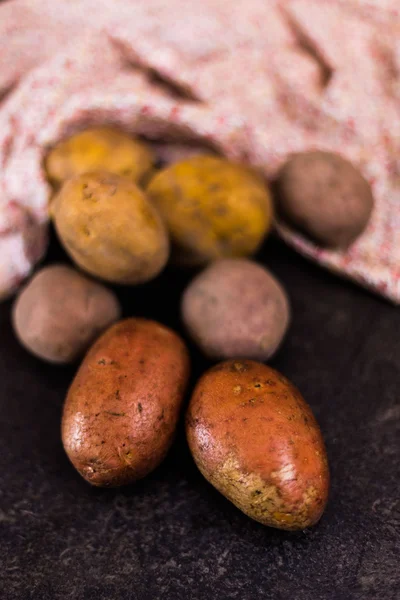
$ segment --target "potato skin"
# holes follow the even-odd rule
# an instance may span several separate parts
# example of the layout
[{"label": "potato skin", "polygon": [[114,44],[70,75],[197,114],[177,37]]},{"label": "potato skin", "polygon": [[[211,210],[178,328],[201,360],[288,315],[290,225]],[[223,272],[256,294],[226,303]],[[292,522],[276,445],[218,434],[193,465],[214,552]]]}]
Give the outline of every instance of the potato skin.
[{"label": "potato skin", "polygon": [[217,156],[216,151],[200,143],[195,144],[172,142],[162,143],[152,142],[151,147],[160,164],[164,166],[175,164],[186,160],[190,158],[202,155],[213,156]]},{"label": "potato skin", "polygon": [[200,266],[218,258],[231,257],[244,257],[253,254],[259,247],[271,225],[272,207],[269,192],[260,176],[246,167],[218,157],[201,155],[193,157],[165,168],[153,177],[147,187],[148,194],[159,210],[169,230],[173,246],[174,257],[177,262],[190,266]]},{"label": "potato skin", "polygon": [[132,182],[127,179],[111,173],[97,171],[78,176],[67,181],[55,197],[51,206],[51,211],[56,230],[63,245],[73,260],[84,270],[94,276],[107,281],[120,284],[136,284],[145,282],[155,277],[164,267],[168,259],[169,251],[169,243],[167,233],[161,218],[144,193]]},{"label": "potato skin", "polygon": [[314,525],[322,515],[328,498],[329,474],[326,452],[320,429],[310,409],[297,389],[282,375],[268,366],[248,360],[224,362],[209,370],[199,381],[193,393],[187,413],[186,424],[187,439],[196,464],[206,479],[248,516],[265,525],[286,530],[298,530]]},{"label": "potato skin", "polygon": [[117,486],[132,483],[145,476],[158,466],[164,458],[173,440],[189,374],[189,358],[185,345],[177,334],[160,324],[143,319],[130,318],[115,324],[97,341],[87,354],[70,388],[65,402],[62,421],[62,440],[67,455],[80,474],[91,484],[97,486]]},{"label": "potato skin", "polygon": [[137,183],[143,182],[153,169],[155,157],[149,146],[142,142],[117,129],[110,127],[96,127],[80,132],[57,144],[49,153],[45,162],[45,167],[48,177],[53,184],[59,185],[68,179],[84,173],[96,170],[105,170],[128,178]]},{"label": "potato skin", "polygon": [[271,357],[277,350],[287,330],[290,318],[290,310],[288,298],[282,286],[269,271],[251,260],[243,259],[221,259],[211,264],[191,282],[185,291],[182,300],[182,319],[189,333],[205,354],[212,359],[226,359],[238,357],[264,361]]},{"label": "potato skin", "polygon": [[312,151],[293,155],[282,169],[276,182],[278,211],[284,221],[298,229],[323,246],[335,248],[346,248],[358,238],[367,226],[374,206],[374,201],[370,185],[352,164],[341,156],[330,152]]},{"label": "potato skin", "polygon": [[21,291],[14,303],[12,317],[14,330],[19,340],[26,349],[41,359],[54,363],[71,363],[84,353],[95,338],[120,317],[120,307],[116,296],[109,290],[100,284],[89,279],[66,265],[51,265],[40,270]]}]

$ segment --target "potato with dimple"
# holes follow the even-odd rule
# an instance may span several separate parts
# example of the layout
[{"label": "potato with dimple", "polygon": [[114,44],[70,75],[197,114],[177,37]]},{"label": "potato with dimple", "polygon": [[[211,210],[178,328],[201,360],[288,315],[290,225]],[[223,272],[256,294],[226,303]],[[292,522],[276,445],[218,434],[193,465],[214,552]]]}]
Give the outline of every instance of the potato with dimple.
[{"label": "potato with dimple", "polygon": [[135,482],[149,473],[158,466],[165,456],[173,440],[189,374],[189,359],[186,347],[177,334],[160,324],[153,321],[131,318],[115,324],[95,343],[86,356],[69,390],[64,407],[62,421],[62,440],[67,455],[80,474],[91,484],[97,486],[118,486]]},{"label": "potato with dimple", "polygon": [[95,277],[118,284],[136,284],[145,282],[155,277],[164,267],[169,257],[169,240],[165,227],[155,207],[151,204],[143,191],[126,178],[113,174],[99,171],[78,176],[66,182],[53,200],[51,207],[52,217],[59,237],[63,245],[77,265]]},{"label": "potato with dimple", "polygon": [[248,259],[222,259],[211,264],[191,282],[185,291],[182,300],[182,319],[191,336],[207,356],[213,359],[225,359],[239,357],[265,361],[277,351],[287,330],[290,318],[289,302],[285,291],[273,275],[260,265]]},{"label": "potato with dimple", "polygon": [[329,152],[310,151],[293,155],[282,169],[277,181],[277,206],[282,219],[308,236],[321,245],[333,248],[347,248],[359,237],[368,225],[374,205],[373,195],[369,184],[358,169],[340,155]]},{"label": "potato with dimple", "polygon": [[70,363],[83,354],[96,337],[120,317],[120,308],[117,298],[112,292],[100,284],[89,279],[66,265],[52,265],[39,271],[23,289],[15,301],[12,318],[15,332],[24,347],[38,357],[52,363]]},{"label": "potato with dimple", "polygon": [[96,170],[104,170],[127,177],[135,182],[142,183],[152,171],[155,161],[155,157],[149,146],[121,131],[110,127],[97,127],[80,132],[57,144],[49,153],[45,162],[45,166],[48,177],[54,184],[59,185],[68,179],[84,173]]},{"label": "potato with dimple", "polygon": [[188,265],[202,265],[218,258],[231,257],[244,257],[252,254],[258,249],[271,225],[271,202],[269,192],[260,176],[248,168],[218,157],[202,155],[194,157],[170,166],[162,170],[151,179],[147,189],[149,196],[159,210],[168,227],[173,245],[174,256],[177,262]]},{"label": "potato with dimple", "polygon": [[194,391],[187,411],[186,428],[188,442],[196,464],[206,479],[219,491],[248,516],[265,525],[286,530],[300,530],[313,525],[321,518],[327,502],[329,485],[329,473],[326,452],[321,432],[311,410],[295,387],[277,371],[263,364],[246,360],[233,360],[219,364],[207,372],[199,381]]}]

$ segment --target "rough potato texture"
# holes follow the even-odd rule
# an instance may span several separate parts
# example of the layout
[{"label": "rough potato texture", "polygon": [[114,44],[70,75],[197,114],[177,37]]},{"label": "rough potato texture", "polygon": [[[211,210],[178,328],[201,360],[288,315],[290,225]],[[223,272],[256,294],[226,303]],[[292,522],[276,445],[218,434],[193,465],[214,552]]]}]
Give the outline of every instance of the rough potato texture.
[{"label": "rough potato texture", "polygon": [[208,481],[248,516],[265,525],[286,530],[300,530],[315,524],[322,515],[328,498],[329,474],[326,452],[320,430],[311,410],[295,387],[284,377],[276,371],[262,364],[251,361],[229,361],[220,364],[207,372],[198,382],[188,408],[186,426],[188,442],[197,466]]},{"label": "rough potato texture", "polygon": [[169,229],[174,248],[174,256],[178,262],[190,265],[201,265],[218,258],[249,256],[256,251],[270,227],[272,210],[270,195],[261,177],[246,167],[229,162],[222,158],[210,156],[196,156],[165,168],[152,178],[147,190],[150,197],[158,208]]},{"label": "rough potato texture", "polygon": [[50,151],[46,159],[45,164],[47,175],[51,182],[57,185],[77,175],[96,170],[104,170],[127,177],[135,182],[143,182],[153,169],[155,158],[149,146],[137,139],[133,138],[119,130],[107,127],[100,127],[83,131],[61,142]]},{"label": "rough potato texture", "polygon": [[205,354],[212,359],[225,359],[238,357],[264,361],[276,352],[287,330],[290,318],[289,302],[286,293],[278,281],[266,269],[252,261],[244,259],[221,259],[209,266],[190,283],[182,298],[182,318],[189,333]]},{"label": "rough potato texture", "polygon": [[371,187],[358,170],[348,161],[337,154],[319,151],[312,151],[293,155],[283,168],[277,181],[277,193],[278,209],[283,219],[321,245],[329,247],[347,247],[355,241],[366,228],[373,210],[374,202]]},{"label": "rough potato texture", "polygon": [[63,245],[74,261],[83,269],[89,273],[104,280],[121,284],[135,284],[147,281],[155,277],[163,268],[168,260],[169,244],[167,233],[159,214],[143,192],[134,183],[123,177],[105,172],[99,171],[78,176],[64,183],[51,206],[52,215],[57,232]]},{"label": "rough potato texture", "polygon": [[189,358],[185,345],[173,331],[153,321],[131,318],[115,324],[91,348],[81,366],[70,388],[65,402],[62,421],[62,439],[67,455],[80,474],[90,483],[97,486],[118,486],[131,483],[145,476],[160,464],[172,443],[189,374]]},{"label": "rough potato texture", "polygon": [[108,289],[82,275],[70,267],[63,265],[53,265],[40,270],[20,293],[15,302],[12,316],[15,333],[25,348],[40,358],[53,363],[70,363],[83,354],[96,337],[120,317],[120,308],[116,296]]}]

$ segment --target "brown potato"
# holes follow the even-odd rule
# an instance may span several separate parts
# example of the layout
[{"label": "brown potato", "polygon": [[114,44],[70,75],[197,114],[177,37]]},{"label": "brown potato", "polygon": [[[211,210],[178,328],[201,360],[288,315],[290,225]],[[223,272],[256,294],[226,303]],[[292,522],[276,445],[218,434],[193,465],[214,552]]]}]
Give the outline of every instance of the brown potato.
[{"label": "brown potato", "polygon": [[212,149],[198,142],[198,144],[192,143],[167,142],[161,143],[154,142],[150,145],[159,162],[164,166],[175,164],[196,156],[205,155],[211,156],[216,155],[216,152]]},{"label": "brown potato", "polygon": [[159,172],[151,179],[147,189],[149,196],[160,212],[168,228],[173,245],[173,256],[177,263],[190,266],[202,265],[219,258],[249,256],[257,250],[271,226],[272,206],[269,192],[261,176],[244,166],[232,163],[223,158],[203,155],[193,157],[169,166]]},{"label": "brown potato", "polygon": [[339,247],[346,248],[358,238],[367,226],[373,209],[374,201],[370,185],[353,165],[338,154],[319,151],[312,151],[293,155],[283,168],[277,181],[277,206],[282,219],[305,234],[321,245],[334,248]]},{"label": "brown potato", "polygon": [[321,517],[327,501],[329,484],[329,473],[326,453],[320,429],[310,409],[297,389],[283,376],[269,367],[253,361],[229,361],[220,364],[208,371],[198,382],[188,408],[186,426],[188,442],[196,464],[206,479],[219,491],[248,516],[265,525],[286,530],[298,530],[314,525]]},{"label": "brown potato", "polygon": [[189,374],[189,358],[185,345],[173,331],[153,321],[131,318],[115,324],[102,336],[88,352],[69,390],[64,407],[62,423],[62,439],[66,453],[78,472],[90,483],[97,486],[118,486],[131,483],[145,476],[160,464],[172,443]]},{"label": "brown potato", "polygon": [[223,259],[211,264],[191,282],[184,293],[182,300],[182,319],[191,336],[207,356],[213,359],[225,359],[238,357],[264,361],[276,352],[287,330],[290,318],[289,302],[286,293],[278,281],[263,267],[252,261],[244,259]]},{"label": "brown potato", "polygon": [[12,316],[15,333],[25,348],[40,358],[53,363],[68,363],[74,361],[84,352],[97,336],[120,317],[120,308],[116,296],[108,289],[82,275],[66,265],[52,265],[41,270],[36,274],[20,293],[15,302]]},{"label": "brown potato", "polygon": [[165,227],[159,215],[144,193],[132,181],[114,174],[99,171],[78,176],[66,182],[56,196],[51,206],[52,217],[61,242],[74,261],[84,270],[98,278],[118,284],[136,284],[146,282],[159,274],[167,262],[169,253],[169,242]]},{"label": "brown potato", "polygon": [[80,132],[61,142],[50,151],[46,159],[45,164],[47,175],[51,182],[58,185],[71,178],[84,173],[96,170],[105,170],[128,178],[135,182],[140,183],[146,179],[153,169],[155,157],[149,146],[121,131],[110,127],[97,127]]}]

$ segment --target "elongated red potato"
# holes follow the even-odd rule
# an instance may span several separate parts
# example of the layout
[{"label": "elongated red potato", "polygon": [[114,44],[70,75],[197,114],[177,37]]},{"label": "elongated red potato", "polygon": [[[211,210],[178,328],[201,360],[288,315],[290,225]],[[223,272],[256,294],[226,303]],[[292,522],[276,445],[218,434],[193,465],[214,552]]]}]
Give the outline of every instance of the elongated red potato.
[{"label": "elongated red potato", "polygon": [[118,486],[131,483],[145,476],[160,464],[172,443],[189,374],[189,359],[186,347],[178,335],[161,324],[143,319],[130,318],[119,322],[106,331],[88,352],[69,390],[64,407],[62,423],[62,439],[66,453],[78,472],[90,483],[97,486]]},{"label": "elongated red potato", "polygon": [[297,389],[288,380],[275,370],[263,364],[248,360],[238,361],[231,360],[220,364],[208,371],[199,381],[194,391],[187,413],[186,427],[188,442],[196,464],[206,479],[218,490],[248,516],[265,525],[287,530],[303,529],[315,524],[321,517],[327,502],[329,483],[329,473],[326,452],[320,429],[309,407]]}]

